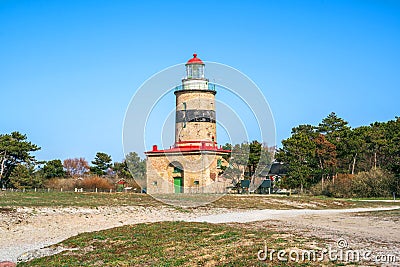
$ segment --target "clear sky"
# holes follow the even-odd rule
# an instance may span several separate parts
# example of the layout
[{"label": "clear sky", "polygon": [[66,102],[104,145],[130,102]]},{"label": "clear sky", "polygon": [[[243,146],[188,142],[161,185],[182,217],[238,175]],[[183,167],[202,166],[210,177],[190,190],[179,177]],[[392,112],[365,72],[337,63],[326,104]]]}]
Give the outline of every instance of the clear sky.
[{"label": "clear sky", "polygon": [[253,1],[139,1],[66,0],[42,1],[0,0],[0,134],[17,130],[28,135],[29,140],[42,147],[36,158],[43,160],[83,157],[91,161],[97,151],[107,152],[117,161],[123,159],[122,138],[122,127],[125,111],[133,94],[147,78],[166,67],[187,61],[195,51],[201,59],[227,64],[245,73],[260,87],[271,107],[275,119],[278,144],[290,135],[291,128],[304,123],[316,124],[333,110],[355,127],[377,121],[386,121],[400,115],[400,1],[377,0]]}]

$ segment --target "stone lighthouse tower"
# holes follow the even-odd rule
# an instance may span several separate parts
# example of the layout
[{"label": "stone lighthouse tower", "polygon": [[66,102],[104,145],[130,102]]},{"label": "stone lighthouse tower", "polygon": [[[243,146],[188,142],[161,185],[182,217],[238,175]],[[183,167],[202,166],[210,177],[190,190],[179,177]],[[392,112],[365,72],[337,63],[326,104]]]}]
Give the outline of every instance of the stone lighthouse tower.
[{"label": "stone lighthouse tower", "polygon": [[223,167],[228,163],[223,159],[223,155],[227,155],[230,151],[223,149],[217,145],[215,98],[216,93],[215,86],[208,81],[205,77],[205,64],[197,56],[197,54],[193,54],[193,57],[186,64],[186,77],[182,80],[182,84],[175,89],[176,101],[175,136],[175,143],[171,148],[159,150],[155,144],[152,150],[145,153],[147,157],[147,192],[152,194],[163,193],[223,193],[229,182],[221,177]]},{"label": "stone lighthouse tower", "polygon": [[176,98],[176,121],[175,142],[176,146],[185,146],[189,144],[195,145],[201,143],[209,145],[216,145],[216,125],[215,102],[215,96],[216,92],[214,87],[208,83],[208,81],[204,76],[204,71],[205,65],[197,56],[197,54],[193,54],[193,58],[188,61],[186,65],[186,78],[182,80],[182,86],[177,88],[175,92]]}]

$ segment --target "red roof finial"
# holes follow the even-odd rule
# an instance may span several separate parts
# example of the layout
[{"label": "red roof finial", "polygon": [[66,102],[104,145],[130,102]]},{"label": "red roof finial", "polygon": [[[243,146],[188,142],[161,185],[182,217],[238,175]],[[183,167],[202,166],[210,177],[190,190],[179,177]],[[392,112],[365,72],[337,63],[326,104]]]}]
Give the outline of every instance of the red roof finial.
[{"label": "red roof finial", "polygon": [[191,60],[188,60],[187,64],[204,64],[201,59],[197,58],[197,53],[195,53],[193,54],[193,58],[189,59]]}]

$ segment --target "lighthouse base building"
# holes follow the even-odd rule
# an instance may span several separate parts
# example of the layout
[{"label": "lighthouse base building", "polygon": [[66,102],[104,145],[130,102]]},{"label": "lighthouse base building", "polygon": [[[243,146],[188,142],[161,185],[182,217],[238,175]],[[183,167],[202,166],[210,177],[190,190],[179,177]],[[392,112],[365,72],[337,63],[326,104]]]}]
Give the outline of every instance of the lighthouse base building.
[{"label": "lighthouse base building", "polygon": [[227,163],[222,156],[230,153],[225,150],[202,143],[198,146],[192,146],[173,148],[166,150],[159,150],[155,147],[152,151],[147,151],[147,192],[151,194],[176,193],[224,193],[230,184],[230,181],[220,176],[222,173],[222,166],[227,166]]},{"label": "lighthouse base building", "polygon": [[222,177],[223,169],[228,166],[228,162],[223,157],[229,155],[230,151],[217,146],[216,135],[215,87],[208,83],[208,80],[204,78],[204,63],[194,54],[192,59],[189,60],[186,65],[186,76],[182,81],[182,85],[177,87],[175,91],[176,98],[175,143],[170,149],[159,149],[155,144],[151,151],[145,152],[147,159],[147,192],[151,194],[200,193],[224,193],[231,184],[230,180]]}]

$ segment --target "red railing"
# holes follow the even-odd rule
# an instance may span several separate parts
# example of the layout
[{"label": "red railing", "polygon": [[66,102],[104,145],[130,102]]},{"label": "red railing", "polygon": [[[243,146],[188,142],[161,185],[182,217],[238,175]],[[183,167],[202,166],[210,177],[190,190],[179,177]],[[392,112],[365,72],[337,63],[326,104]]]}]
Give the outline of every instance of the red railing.
[{"label": "red railing", "polygon": [[158,149],[157,145],[153,145],[153,147],[152,151],[145,152],[147,153],[158,152],[156,153],[171,152],[175,152],[196,151],[202,150],[213,151],[218,151],[229,152],[231,151],[222,149],[222,146],[217,147],[217,142],[213,141],[179,141],[181,142],[176,142],[175,145],[167,149],[158,150]]}]

